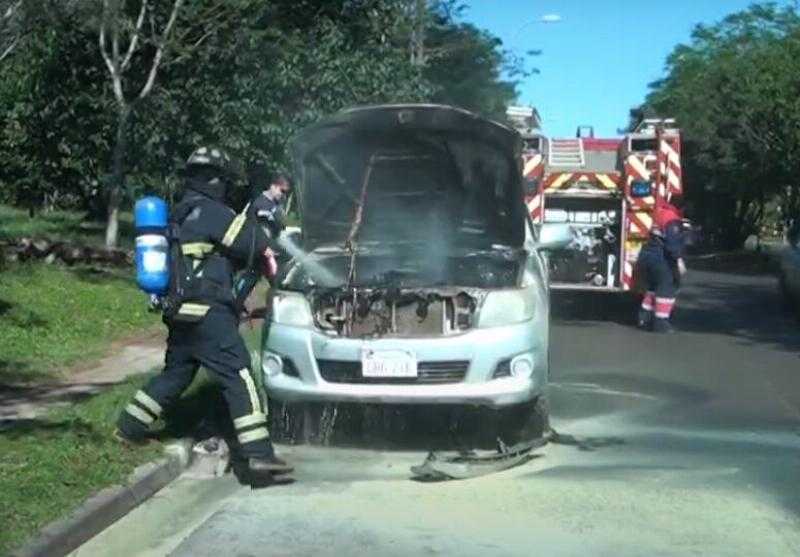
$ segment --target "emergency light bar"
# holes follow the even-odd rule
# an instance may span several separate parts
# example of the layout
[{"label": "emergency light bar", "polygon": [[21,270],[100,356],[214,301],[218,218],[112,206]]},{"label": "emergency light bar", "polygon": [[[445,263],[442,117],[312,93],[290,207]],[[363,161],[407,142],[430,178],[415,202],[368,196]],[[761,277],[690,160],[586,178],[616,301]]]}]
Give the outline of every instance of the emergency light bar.
[{"label": "emergency light bar", "polygon": [[635,181],[631,183],[630,192],[631,197],[636,198],[641,198],[648,197],[652,195],[652,182],[646,181]]}]

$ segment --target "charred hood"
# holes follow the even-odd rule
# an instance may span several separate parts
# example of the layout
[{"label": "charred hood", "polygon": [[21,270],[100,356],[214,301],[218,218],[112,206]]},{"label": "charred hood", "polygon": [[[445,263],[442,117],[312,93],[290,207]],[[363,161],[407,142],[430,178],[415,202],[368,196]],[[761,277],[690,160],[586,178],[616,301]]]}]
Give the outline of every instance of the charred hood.
[{"label": "charred hood", "polygon": [[310,250],[323,245],[344,245],[349,238],[362,245],[376,243],[446,244],[446,248],[484,248],[496,245],[520,247],[524,241],[525,209],[519,161],[521,139],[515,130],[460,109],[435,105],[384,105],[347,110],[299,133],[292,141],[292,154],[296,166],[297,190],[305,247]]}]

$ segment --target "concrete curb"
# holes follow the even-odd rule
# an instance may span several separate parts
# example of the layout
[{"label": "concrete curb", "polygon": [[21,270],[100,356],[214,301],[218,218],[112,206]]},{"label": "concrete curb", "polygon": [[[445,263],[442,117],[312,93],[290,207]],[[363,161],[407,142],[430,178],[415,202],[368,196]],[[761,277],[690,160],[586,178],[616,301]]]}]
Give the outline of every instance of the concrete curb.
[{"label": "concrete curb", "polygon": [[192,440],[183,439],[165,446],[165,457],[137,468],[130,477],[127,485],[110,487],[102,490],[88,499],[69,516],[49,524],[39,531],[34,540],[12,554],[13,557],[48,557],[63,556],[68,554],[140,505],[173,480],[190,464],[192,456]]}]

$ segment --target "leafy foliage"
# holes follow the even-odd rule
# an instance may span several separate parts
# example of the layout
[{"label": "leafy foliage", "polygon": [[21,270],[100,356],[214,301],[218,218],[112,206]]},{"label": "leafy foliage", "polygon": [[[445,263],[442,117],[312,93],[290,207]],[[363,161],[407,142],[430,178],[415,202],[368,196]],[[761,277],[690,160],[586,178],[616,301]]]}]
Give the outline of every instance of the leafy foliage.
[{"label": "leafy foliage", "polygon": [[5,503],[0,509],[0,520],[4,526],[0,533],[0,554],[9,555],[47,523],[64,516],[81,504],[87,497],[105,487],[124,484],[136,467],[158,457],[162,448],[158,445],[131,450],[123,448],[112,436],[116,417],[148,377],[136,376],[85,402],[74,404],[0,433],[0,491],[4,496]]},{"label": "leafy foliage", "polygon": [[779,218],[786,223],[800,214],[800,185],[797,160],[800,153],[800,59],[800,17],[791,9],[764,3],[731,15],[716,25],[695,27],[690,44],[677,46],[666,60],[666,78],[654,83],[644,105],[632,113],[633,118],[655,114],[676,117],[684,133],[684,170],[688,184],[687,193],[708,227],[731,245],[738,245],[747,235],[758,232],[765,220],[771,200],[780,203]]},{"label": "leafy foliage", "polygon": [[[98,45],[101,0],[72,0],[45,19],[30,18],[30,31],[0,67],[0,201],[35,210],[57,207],[87,210],[92,218],[106,218],[110,195],[121,182],[124,188],[123,206],[146,191],[172,196],[178,186],[176,174],[187,154],[200,142],[223,145],[244,161],[259,158],[276,168],[287,168],[286,142],[299,128],[348,106],[373,103],[431,101],[456,104],[498,118],[515,94],[515,82],[502,80],[501,74],[518,75],[522,65],[503,50],[497,38],[458,20],[459,6],[453,1],[385,0],[195,0],[183,3],[151,93],[139,101],[123,127],[125,142],[120,163],[124,177],[114,176],[119,103]],[[133,99],[147,78],[156,44],[147,21],[122,83],[125,100]],[[119,30],[121,59],[137,21],[141,0],[120,0],[117,27],[107,27],[108,53],[113,29]],[[410,54],[411,32],[423,24],[422,43],[429,56],[413,63]],[[153,3],[155,37],[168,19],[172,2]]]}]

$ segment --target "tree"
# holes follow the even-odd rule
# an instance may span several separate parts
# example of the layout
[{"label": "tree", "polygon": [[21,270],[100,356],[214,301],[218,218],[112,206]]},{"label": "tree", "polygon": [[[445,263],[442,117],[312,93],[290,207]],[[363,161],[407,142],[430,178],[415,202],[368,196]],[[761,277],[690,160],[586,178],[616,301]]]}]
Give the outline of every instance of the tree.
[{"label": "tree", "polygon": [[800,20],[793,10],[766,3],[729,16],[716,25],[695,27],[690,45],[677,45],[666,61],[666,77],[652,84],[644,105],[633,112],[633,117],[656,114],[676,117],[684,133],[683,163],[688,195],[701,210],[701,217],[709,228],[719,231],[728,246],[738,246],[747,235],[758,232],[764,221],[768,206],[774,200],[779,200],[786,220],[798,212],[798,156],[800,152],[800,102],[796,93],[800,88]]},{"label": "tree", "polygon": [[[46,6],[31,12],[42,16],[24,20],[35,24],[0,67],[0,106],[9,107],[0,113],[0,199],[35,210],[50,206],[77,208],[106,220],[109,244],[116,240],[116,215],[136,196],[146,192],[170,196],[180,188],[175,170],[198,143],[218,143],[240,159],[264,158],[276,169],[289,169],[286,145],[296,130],[345,107],[370,103],[437,101],[461,105],[492,116],[501,116],[507,99],[514,96],[514,85],[500,77],[509,61],[498,42],[489,35],[459,22],[457,2],[413,2],[415,10],[425,8],[419,20],[408,9],[410,0],[185,0],[171,19],[177,0],[24,0],[23,6]],[[411,64],[409,34],[413,23],[424,22],[420,63]]]},{"label": "tree", "polygon": [[[156,30],[157,11],[150,5],[148,0],[140,0],[140,7],[134,23],[128,17],[125,0],[103,0],[99,34],[99,45],[102,56],[108,70],[116,102],[117,121],[112,164],[112,180],[109,188],[107,225],[105,239],[106,247],[115,247],[118,239],[119,213],[120,204],[125,187],[124,158],[127,151],[128,125],[131,115],[136,106],[151,93],[184,0],[174,0],[167,20],[160,32]],[[148,43],[151,48],[144,84],[135,88],[131,96],[126,95],[124,79],[136,54]],[[145,23],[149,18],[150,34],[149,40],[144,36]],[[126,47],[121,46],[125,33],[129,34]],[[111,44],[110,52],[107,44],[109,35]]]},{"label": "tree", "polygon": [[79,204],[89,206],[96,200],[91,183],[107,150],[106,133],[108,124],[105,114],[106,101],[102,84],[104,77],[96,55],[92,31],[84,24],[86,13],[79,9],[78,2],[25,2],[24,9],[38,8],[26,21],[29,30],[18,48],[0,67],[0,106],[5,107],[0,113],[0,185],[3,192],[3,200],[27,208],[31,216],[42,207]]}]

